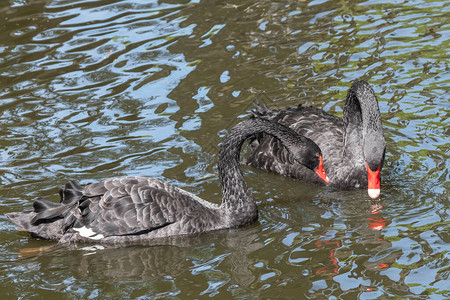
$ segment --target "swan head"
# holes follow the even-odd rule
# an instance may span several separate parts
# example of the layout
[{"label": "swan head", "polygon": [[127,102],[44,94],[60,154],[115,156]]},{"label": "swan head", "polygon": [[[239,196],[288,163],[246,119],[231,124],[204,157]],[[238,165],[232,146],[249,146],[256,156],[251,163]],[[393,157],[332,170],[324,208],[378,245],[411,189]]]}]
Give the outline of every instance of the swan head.
[{"label": "swan head", "polygon": [[322,153],[319,147],[311,140],[307,138],[302,137],[302,143],[293,146],[290,151],[296,161],[301,164],[305,166],[316,173],[316,175],[320,178],[326,183],[330,182],[325,172],[325,169],[323,163]]},{"label": "swan head", "polygon": [[380,175],[384,162],[386,145],[384,138],[377,135],[366,137],[364,145],[364,154],[368,176],[368,193],[371,198],[375,199],[379,197],[380,193],[381,180]]}]

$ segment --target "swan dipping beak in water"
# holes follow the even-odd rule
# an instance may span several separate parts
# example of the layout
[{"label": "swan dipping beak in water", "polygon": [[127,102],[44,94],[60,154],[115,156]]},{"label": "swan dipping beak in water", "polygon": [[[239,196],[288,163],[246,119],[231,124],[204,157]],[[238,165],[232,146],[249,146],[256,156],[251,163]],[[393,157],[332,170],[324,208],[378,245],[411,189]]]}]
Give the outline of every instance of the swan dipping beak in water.
[{"label": "swan dipping beak in water", "polygon": [[222,201],[220,205],[209,202],[161,180],[145,177],[123,177],[107,179],[103,181],[82,186],[72,180],[60,189],[60,203],[40,199],[33,202],[33,209],[28,211],[8,213],[7,217],[23,231],[27,231],[34,237],[57,241],[61,243],[84,242],[107,243],[111,244],[136,243],[179,235],[186,235],[215,230],[240,227],[254,222],[258,215],[257,205],[244,179],[240,164],[240,153],[243,142],[257,134],[264,133],[279,139],[295,161],[309,169],[324,181],[328,180],[324,169],[321,150],[313,141],[300,135],[291,129],[275,122],[255,118],[243,121],[230,130],[223,142],[219,155],[218,164],[219,179],[222,190]]}]

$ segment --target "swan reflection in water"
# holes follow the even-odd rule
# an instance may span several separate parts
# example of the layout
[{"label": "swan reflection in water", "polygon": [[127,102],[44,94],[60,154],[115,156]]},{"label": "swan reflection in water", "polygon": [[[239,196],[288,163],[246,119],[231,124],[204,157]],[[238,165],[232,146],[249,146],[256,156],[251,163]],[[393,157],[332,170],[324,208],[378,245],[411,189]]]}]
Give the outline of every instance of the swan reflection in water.
[{"label": "swan reflection in water", "polygon": [[[255,276],[252,272],[251,265],[255,263],[248,255],[264,247],[264,243],[256,242],[261,231],[259,224],[255,224],[244,229],[224,230],[196,235],[171,237],[157,241],[166,245],[156,245],[151,242],[144,244],[122,247],[98,244],[71,246],[57,244],[36,248],[25,248],[20,251],[22,264],[32,264],[42,272],[56,268],[60,265],[65,269],[64,276],[81,279],[93,276],[99,280],[115,282],[130,281],[148,281],[166,277],[175,278],[185,273],[197,275],[203,272],[214,270],[229,270],[226,275],[231,282],[243,286],[248,286],[255,281]],[[225,263],[227,267],[220,267]]]}]

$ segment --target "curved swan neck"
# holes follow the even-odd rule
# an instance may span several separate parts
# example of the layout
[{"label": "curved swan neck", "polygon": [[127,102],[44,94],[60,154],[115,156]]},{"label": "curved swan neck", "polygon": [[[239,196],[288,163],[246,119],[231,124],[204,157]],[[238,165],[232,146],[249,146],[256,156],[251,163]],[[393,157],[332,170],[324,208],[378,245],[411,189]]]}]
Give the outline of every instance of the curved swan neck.
[{"label": "curved swan neck", "polygon": [[359,144],[362,148],[362,144],[366,137],[373,135],[377,136],[383,133],[381,118],[377,99],[373,90],[367,82],[363,81],[359,81],[354,83],[348,92],[346,99],[343,116],[344,124],[344,151],[350,144],[352,148]]},{"label": "curved swan neck", "polygon": [[256,212],[257,210],[256,205],[244,179],[240,165],[240,151],[244,141],[252,134],[235,130],[230,132],[224,141],[220,150],[218,165],[219,178],[222,188],[222,201],[221,208],[231,212],[235,211],[237,212],[240,207],[247,207]]},{"label": "curved swan neck", "polygon": [[290,146],[302,142],[309,142],[310,140],[297,135],[291,130],[280,124],[261,119],[248,119],[235,126],[229,133],[223,142],[219,155],[218,167],[219,177],[222,187],[222,203],[221,208],[234,214],[239,215],[242,209],[257,211],[256,204],[245,182],[240,165],[240,154],[241,148],[245,140],[254,135],[260,133],[265,133],[279,138],[285,146],[292,149],[295,146]]}]

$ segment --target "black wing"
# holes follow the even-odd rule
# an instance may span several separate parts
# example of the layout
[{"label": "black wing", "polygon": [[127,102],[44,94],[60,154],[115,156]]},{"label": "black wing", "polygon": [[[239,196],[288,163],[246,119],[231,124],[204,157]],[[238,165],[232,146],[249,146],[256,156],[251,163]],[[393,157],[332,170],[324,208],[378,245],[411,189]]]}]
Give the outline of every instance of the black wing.
[{"label": "black wing", "polygon": [[[298,133],[313,140],[320,148],[322,152],[324,160],[324,164],[328,176],[333,176],[334,166],[341,163],[343,139],[343,120],[316,108],[300,106],[283,110],[271,110],[264,106],[255,104],[255,108],[252,113],[254,117],[261,118],[280,123],[289,127]],[[321,183],[323,182],[310,170],[302,165],[297,163],[289,152],[278,139],[266,134],[260,134],[250,143],[252,150],[247,162],[254,167],[277,173],[294,178]]]},{"label": "black wing", "polygon": [[66,229],[72,227],[76,229],[84,227],[91,229],[95,233],[105,236],[142,234],[168,225],[176,221],[179,212],[177,199],[170,192],[175,190],[169,185],[159,180],[142,177],[134,178],[114,178],[86,186],[85,190],[81,198],[77,207],[73,212],[70,217],[65,219],[65,225]]},{"label": "black wing", "polygon": [[168,225],[181,218],[183,211],[182,207],[187,204],[183,202],[191,201],[187,196],[182,194],[174,187],[157,179],[142,177],[131,177],[127,178],[113,178],[83,187],[72,181],[66,184],[60,191],[61,200],[59,204],[39,198],[34,203],[34,210],[30,224],[38,228],[40,224],[48,225],[63,218],[63,222],[58,221],[62,233],[72,228],[76,230],[83,228],[94,235],[99,234],[105,237],[117,235],[133,235],[148,232]]}]

